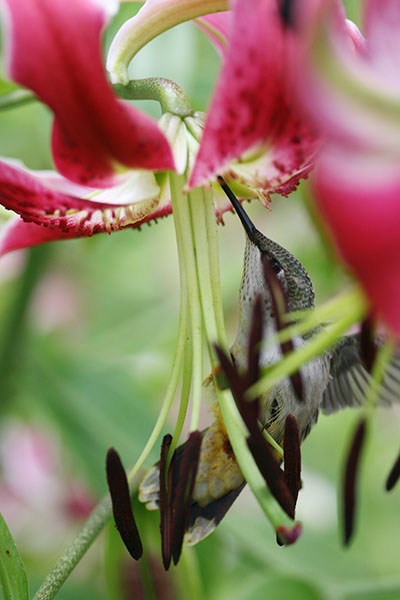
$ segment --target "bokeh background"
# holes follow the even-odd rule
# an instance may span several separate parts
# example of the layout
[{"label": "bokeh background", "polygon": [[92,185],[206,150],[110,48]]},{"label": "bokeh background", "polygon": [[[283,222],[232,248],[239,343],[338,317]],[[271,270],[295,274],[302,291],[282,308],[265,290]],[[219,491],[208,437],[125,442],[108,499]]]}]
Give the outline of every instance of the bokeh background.
[{"label": "bokeh background", "polygon": [[[0,508],[17,543],[27,569],[32,595],[93,506],[106,490],[104,465],[107,448],[115,445],[127,466],[135,462],[155,421],[171,367],[178,318],[179,278],[172,218],[135,230],[51,244],[28,251],[15,252],[0,259]],[[136,563],[130,559],[112,525],[97,541],[57,596],[60,600],[201,599],[214,600],[400,600],[400,488],[386,495],[383,483],[398,451],[399,409],[379,410],[370,430],[362,467],[357,533],[350,549],[342,547],[337,505],[343,462],[358,413],[350,409],[328,418],[322,416],[303,446],[303,489],[299,497],[298,514],[304,525],[303,535],[293,547],[279,548],[272,530],[249,491],[244,491],[215,533],[195,548],[186,548],[180,564],[166,575],[161,567],[157,513],[150,513],[135,502],[135,511],[146,550],[146,560]],[[253,202],[246,207],[260,230],[289,249],[305,265],[315,284],[318,304],[343,290],[350,279],[323,242],[310,216],[307,183],[287,199],[274,197],[271,212]],[[183,88],[197,109],[206,109],[219,66],[219,57],[200,31],[187,23],[158,38],[136,57],[132,77],[163,76],[173,79]],[[49,141],[51,115],[45,107],[34,103],[0,113],[0,155],[22,159],[31,169],[52,168]],[[220,229],[222,283],[227,322],[232,342],[237,325],[236,304],[241,275],[244,236],[237,218],[229,213]],[[125,3],[107,32],[106,45],[121,22],[138,9],[139,3]],[[136,104],[156,117],[160,113],[157,105],[143,102]],[[357,18],[360,2],[347,2],[352,17]],[[7,211],[1,211],[2,224],[11,216]],[[157,447],[148,461],[149,467],[156,459]]]}]

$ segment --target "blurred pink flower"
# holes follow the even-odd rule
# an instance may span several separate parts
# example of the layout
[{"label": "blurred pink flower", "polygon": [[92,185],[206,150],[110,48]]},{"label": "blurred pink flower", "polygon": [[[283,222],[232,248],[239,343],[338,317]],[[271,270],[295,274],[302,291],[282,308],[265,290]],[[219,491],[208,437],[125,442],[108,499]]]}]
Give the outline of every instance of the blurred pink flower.
[{"label": "blurred pink flower", "polygon": [[72,522],[86,518],[94,506],[94,498],[84,483],[67,473],[63,463],[63,459],[57,439],[47,431],[15,420],[5,420],[2,425],[0,443],[0,467],[1,471],[0,498],[1,511],[16,537],[22,537],[31,551],[45,550],[58,538],[66,535]]},{"label": "blurred pink flower", "polygon": [[400,3],[396,0],[368,0],[364,6],[365,40],[353,23],[347,22],[341,5],[336,0],[306,0],[298,14],[307,45],[307,52],[300,83],[303,99],[317,123],[325,129],[328,140],[319,157],[313,182],[317,206],[329,228],[338,251],[363,286],[370,300],[372,313],[381,318],[395,333],[400,334],[400,202],[400,75]]}]

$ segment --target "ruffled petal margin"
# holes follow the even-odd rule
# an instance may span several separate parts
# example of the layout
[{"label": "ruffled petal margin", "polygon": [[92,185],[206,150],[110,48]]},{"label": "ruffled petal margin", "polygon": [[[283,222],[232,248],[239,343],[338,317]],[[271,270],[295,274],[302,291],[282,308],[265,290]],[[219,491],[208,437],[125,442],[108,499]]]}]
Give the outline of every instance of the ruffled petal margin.
[{"label": "ruffled petal margin", "polygon": [[136,171],[111,190],[96,192],[87,187],[87,198],[72,195],[75,190],[83,191],[82,186],[76,186],[65,180],[65,192],[62,179],[53,174],[36,176],[29,171],[2,161],[0,165],[0,201],[5,207],[18,213],[22,218],[6,227],[2,237],[2,248],[3,252],[52,240],[83,236],[90,236],[96,233],[116,231],[130,225],[138,225],[149,220],[170,212],[169,201],[160,206],[160,190],[152,173],[145,171]]}]

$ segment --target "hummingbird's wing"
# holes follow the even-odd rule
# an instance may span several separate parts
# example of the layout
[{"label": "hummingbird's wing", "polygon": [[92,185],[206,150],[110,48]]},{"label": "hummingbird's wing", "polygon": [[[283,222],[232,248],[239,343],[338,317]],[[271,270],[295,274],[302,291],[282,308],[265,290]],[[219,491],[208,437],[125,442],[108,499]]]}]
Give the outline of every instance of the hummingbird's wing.
[{"label": "hummingbird's wing", "polygon": [[[371,379],[369,374],[363,366],[360,353],[360,334],[354,334],[341,338],[331,353],[330,368],[330,381],[323,394],[321,405],[322,413],[330,414],[346,407],[356,407],[362,405]],[[398,351],[393,357],[386,371],[379,394],[379,404],[388,405],[400,399],[400,355]]]},{"label": "hummingbird's wing", "polygon": [[[232,489],[222,497],[215,500],[204,506],[200,506],[197,502],[193,502],[189,510],[188,519],[185,534],[185,542],[191,545],[196,544],[213,532],[231,506],[245,486],[245,481],[235,489]],[[139,500],[145,504],[148,510],[159,510],[160,484],[160,466],[158,462],[146,473],[139,487]],[[179,472],[179,467],[183,452],[186,442],[176,449],[176,466],[174,476],[174,487],[178,483],[177,479]]]}]

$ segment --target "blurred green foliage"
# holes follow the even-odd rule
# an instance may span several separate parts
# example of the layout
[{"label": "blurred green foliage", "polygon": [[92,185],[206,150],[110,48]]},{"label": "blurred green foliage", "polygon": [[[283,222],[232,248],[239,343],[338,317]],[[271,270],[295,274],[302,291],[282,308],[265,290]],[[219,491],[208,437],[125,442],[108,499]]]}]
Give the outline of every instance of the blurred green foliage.
[{"label": "blurred green foliage", "polygon": [[[138,230],[48,245],[44,262],[31,293],[25,321],[13,329],[16,340],[11,345],[9,332],[27,253],[16,253],[0,260],[0,349],[7,360],[1,399],[1,417],[16,417],[57,433],[61,441],[67,471],[82,475],[97,498],[106,491],[104,464],[106,449],[114,444],[127,466],[134,463],[151,431],[170,371],[178,316],[179,278],[172,219]],[[329,418],[323,417],[303,446],[304,488],[300,495],[299,517],[304,523],[304,534],[292,548],[278,548],[273,533],[250,494],[244,492],[216,532],[194,549],[186,548],[179,567],[164,575],[160,567],[158,517],[138,505],[134,507],[146,550],[146,562],[133,564],[112,528],[97,542],[57,596],[62,600],[128,600],[132,598],[206,598],[210,600],[400,600],[399,546],[400,528],[398,513],[399,488],[389,495],[383,492],[384,479],[398,450],[398,431],[392,411],[382,411],[377,417],[368,444],[361,480],[357,535],[350,549],[342,549],[336,518],[335,491],[340,485],[343,460],[357,413],[349,410]],[[315,284],[318,303],[330,297],[345,286],[348,278],[320,237],[307,211],[307,185],[286,199],[275,197],[271,213],[254,203],[247,208],[260,229],[294,253],[307,268]],[[136,57],[133,76],[163,76],[176,80],[198,109],[206,109],[219,65],[219,57],[200,32],[188,23],[154,41]],[[0,113],[0,154],[21,159],[31,168],[43,169],[52,167],[49,145],[51,115],[46,108],[36,103]],[[234,338],[237,319],[236,302],[242,269],[241,227],[234,215],[228,214],[220,231],[222,284],[230,341]],[[23,536],[16,540],[26,564],[32,593],[78,527],[77,521],[56,543],[51,553],[26,551]],[[137,8],[134,3],[125,3],[109,31],[107,42],[120,23]],[[159,107],[143,102],[137,105],[157,116]],[[347,2],[355,15],[359,3]],[[156,460],[157,448],[147,462]]]}]

